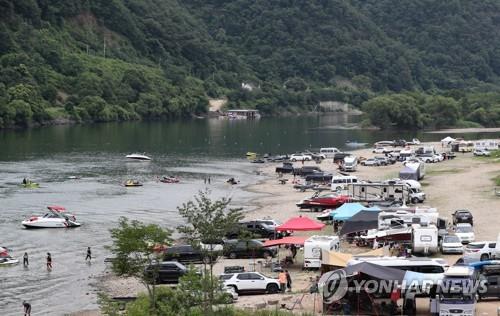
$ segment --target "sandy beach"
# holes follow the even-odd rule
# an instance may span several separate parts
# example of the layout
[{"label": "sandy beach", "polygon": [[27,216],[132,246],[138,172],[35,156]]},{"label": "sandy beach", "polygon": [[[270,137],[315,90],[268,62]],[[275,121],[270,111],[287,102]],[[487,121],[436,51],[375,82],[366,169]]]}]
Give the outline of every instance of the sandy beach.
[{"label": "sandy beach", "polygon": [[[426,176],[421,182],[428,199],[423,204],[438,208],[440,214],[450,219],[453,211],[459,209],[469,209],[473,214],[476,240],[496,240],[500,225],[500,216],[496,215],[500,208],[500,198],[495,196],[493,178],[500,173],[500,164],[490,159],[473,157],[471,153],[457,155],[455,159],[432,164],[426,164]],[[280,184],[274,169],[279,163],[266,163],[260,169],[263,177],[259,183],[245,187],[249,191],[259,193],[261,197],[250,202],[249,209],[254,209],[246,213],[246,219],[256,219],[268,217],[284,221],[294,216],[302,215],[314,218],[319,213],[301,212],[295,204],[302,199],[310,196],[313,192],[301,192],[294,190],[292,182],[293,176],[285,175],[289,180],[286,184]],[[293,279],[293,292],[282,295],[254,295],[240,296],[235,306],[245,308],[274,308],[275,304],[285,304],[288,308],[295,304],[294,311],[320,312],[320,298],[308,293],[312,278],[318,276],[318,272],[302,271],[302,252],[299,251],[296,263],[289,268]],[[131,296],[145,289],[137,280],[115,278],[109,272],[100,283],[100,289],[112,296]],[[383,180],[397,177],[402,166],[399,162],[393,165],[376,167],[359,166],[354,175],[363,180]],[[225,265],[241,265],[250,271],[254,269],[270,276],[276,276],[276,273],[271,273],[268,268],[262,268],[262,260],[241,259],[233,260],[221,258],[215,266],[215,273],[221,273]],[[478,315],[496,315],[497,301],[478,303]],[[337,172],[337,166],[329,159],[323,161],[319,166],[323,170],[329,172]],[[371,148],[352,151],[359,157],[374,157]],[[322,232],[297,232],[296,235],[332,234],[332,226],[327,226]],[[419,303],[419,312],[426,315],[428,307],[425,299]],[[448,148],[443,148],[440,143],[430,143],[425,145],[435,147],[438,152],[448,151]],[[443,256],[438,253],[437,257],[443,257],[452,264],[459,256]],[[288,251],[282,248],[280,256],[288,255]],[[367,248],[357,248],[359,252],[367,251]],[[306,162],[305,165],[317,165],[313,162]],[[302,164],[294,163],[297,167]]]}]

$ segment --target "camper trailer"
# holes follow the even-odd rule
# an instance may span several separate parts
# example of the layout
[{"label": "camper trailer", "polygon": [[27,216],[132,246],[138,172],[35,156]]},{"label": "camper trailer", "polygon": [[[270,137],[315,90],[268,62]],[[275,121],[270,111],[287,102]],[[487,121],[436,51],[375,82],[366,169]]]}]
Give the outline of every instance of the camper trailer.
[{"label": "camper trailer", "polygon": [[340,246],[339,237],[337,236],[312,236],[304,241],[304,268],[310,268],[319,269],[321,266],[321,255],[323,250],[330,251],[338,251]]},{"label": "camper trailer", "polygon": [[404,226],[409,226],[413,224],[427,223],[436,225],[438,222],[439,213],[436,211],[432,212],[420,213],[415,213],[411,211],[401,210],[395,211],[384,211],[379,213],[378,220],[378,229],[381,230],[387,229],[391,227]]},{"label": "camper trailer", "polygon": [[479,140],[474,142],[474,149],[477,150],[487,150],[489,151],[496,150],[500,148],[500,140],[488,139],[490,140]]},{"label": "camper trailer", "polygon": [[416,180],[418,181],[424,178],[425,174],[425,163],[421,161],[415,160],[410,160],[405,163],[405,167],[408,167],[402,170],[405,170],[410,169],[415,171],[414,175],[410,176],[411,177],[406,177],[400,171],[400,178],[406,180]]},{"label": "camper trailer", "polygon": [[352,155],[353,156],[346,156],[344,159],[343,170],[346,171],[356,171],[358,162],[358,160],[356,156]]},{"label": "camper trailer", "polygon": [[438,230],[435,224],[420,223],[422,224],[412,224],[412,248],[413,254],[422,254],[427,255],[437,253],[438,249]]}]

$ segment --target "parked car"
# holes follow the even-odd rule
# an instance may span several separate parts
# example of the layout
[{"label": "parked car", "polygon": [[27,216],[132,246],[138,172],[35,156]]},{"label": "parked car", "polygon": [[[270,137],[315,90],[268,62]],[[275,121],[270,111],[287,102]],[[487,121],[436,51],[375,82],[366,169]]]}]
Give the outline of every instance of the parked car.
[{"label": "parked car", "polygon": [[377,160],[373,158],[368,158],[370,159],[363,160],[361,163],[361,165],[366,166],[380,166],[380,162]]},{"label": "parked car", "polygon": [[277,239],[283,237],[283,234],[279,232],[276,232],[274,228],[267,225],[264,225],[258,221],[246,221],[242,222],[239,222],[238,226],[235,227],[229,231],[226,235],[227,238],[232,239],[236,239],[241,236],[244,231],[248,232],[255,238]]},{"label": "parked car", "polygon": [[474,149],[473,155],[476,156],[490,156],[491,154],[488,150],[484,149],[476,149],[475,151]]},{"label": "parked car", "polygon": [[310,161],[312,160],[312,156],[307,154],[292,154],[290,157],[290,161],[294,162],[297,161]]},{"label": "parked car", "polygon": [[408,144],[407,143],[404,139],[397,139],[399,140],[394,140],[392,145],[395,147],[404,147]]},{"label": "parked car", "polygon": [[459,237],[462,243],[469,243],[474,241],[475,239],[475,235],[471,224],[467,223],[457,223],[454,229],[455,235]]},{"label": "parked car", "polygon": [[258,272],[240,272],[242,273],[222,274],[221,273],[220,277],[223,282],[224,286],[231,287],[239,294],[246,292],[250,293],[251,292],[255,293],[256,292],[267,293],[271,294],[278,293],[280,289],[280,285],[277,279],[270,278]]},{"label": "parked car", "polygon": [[478,291],[478,299],[491,298],[491,297],[496,298],[500,298],[500,264],[493,264],[484,266],[480,269],[479,276],[480,284],[483,284],[484,288],[482,291]]},{"label": "parked car", "polygon": [[148,266],[145,270],[145,274],[149,282],[153,283],[153,279],[157,284],[174,283],[178,283],[180,277],[186,274],[188,270],[184,265],[178,262],[174,261],[166,261],[153,264]]},{"label": "parked car", "polygon": [[380,165],[385,166],[391,163],[389,161],[386,157],[381,156],[377,156],[373,158],[378,161],[379,161]]},{"label": "parked car", "polygon": [[322,170],[317,166],[303,166],[299,168],[295,168],[293,171],[293,174],[297,176],[306,176],[310,174],[312,174],[316,172],[322,172]]},{"label": "parked car", "polygon": [[294,172],[294,168],[292,163],[290,162],[283,162],[283,165],[278,167],[276,167],[275,172],[278,173],[292,173]]},{"label": "parked car", "polygon": [[441,253],[446,254],[446,253],[461,254],[463,253],[463,246],[459,237],[455,235],[451,234],[450,235],[446,235],[441,239],[440,244],[440,249]]},{"label": "parked car", "polygon": [[484,261],[496,258],[497,256],[497,250],[496,245],[498,244],[494,241],[480,241],[478,242],[472,242],[465,246],[464,257],[468,259],[468,261]]},{"label": "parked car", "polygon": [[392,152],[394,150],[384,147],[378,147],[374,148],[372,152],[374,153],[381,154],[381,153],[383,154]]},{"label": "parked car", "polygon": [[241,258],[262,258],[273,257],[277,254],[277,250],[274,248],[270,248],[264,247],[264,245],[261,241],[257,240],[227,240],[224,245],[223,254],[224,256],[232,259]]},{"label": "parked car", "polygon": [[306,176],[305,177],[305,181],[308,182],[318,182],[322,183],[325,182],[330,183],[332,179],[333,175],[331,173],[315,172]]},{"label": "parked car", "polygon": [[456,210],[452,215],[453,225],[455,225],[459,223],[468,223],[472,225],[473,225],[473,216],[469,210],[463,209],[461,210]]},{"label": "parked car", "polygon": [[163,258],[164,261],[177,261],[183,263],[208,263],[217,259],[217,252],[203,251],[197,249],[190,245],[186,244],[187,245],[177,245],[169,247],[164,251]]},{"label": "parked car", "polygon": [[[256,219],[253,221],[259,223],[262,225],[268,228],[269,229],[274,230],[279,226],[283,224],[279,221],[271,218],[264,218],[262,219]],[[285,236],[291,235],[292,232],[290,231],[286,231],[288,232],[282,232]]]},{"label": "parked car", "polygon": [[421,154],[423,155],[419,155],[416,157],[425,163],[432,163],[437,162],[434,154]]}]

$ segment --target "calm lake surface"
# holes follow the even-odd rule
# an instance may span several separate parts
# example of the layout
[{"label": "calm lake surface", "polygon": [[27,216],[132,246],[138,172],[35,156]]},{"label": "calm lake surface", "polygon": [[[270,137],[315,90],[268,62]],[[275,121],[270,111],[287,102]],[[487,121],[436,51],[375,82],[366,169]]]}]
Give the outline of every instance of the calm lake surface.
[{"label": "calm lake surface", "polygon": [[[439,140],[446,135],[335,129],[351,121],[349,117],[332,115],[288,118],[265,118],[258,121],[230,121],[214,119],[189,121],[118,123],[75,126],[57,126],[21,131],[0,131],[0,246],[9,247],[12,255],[20,259],[25,251],[29,253],[30,259],[29,269],[21,265],[0,268],[0,315],[19,315],[22,310],[21,302],[26,299],[32,303],[34,315],[58,315],[97,307],[95,290],[92,285],[94,278],[108,269],[103,261],[109,254],[103,246],[109,245],[109,229],[115,226],[119,217],[123,216],[173,228],[182,222],[175,208],[188,200],[205,187],[204,180],[209,175],[213,181],[209,187],[214,197],[232,197],[234,206],[241,206],[248,210],[253,207],[251,200],[259,197],[242,189],[245,185],[257,182],[260,176],[254,173],[256,166],[244,159],[247,151],[262,153],[292,153],[306,148],[335,147],[346,149],[344,145],[347,140],[370,143],[380,140],[417,137],[421,140]],[[62,205],[75,214],[82,227],[68,230],[25,230],[20,221],[32,215],[43,215],[46,205]],[[154,159],[150,162],[130,162],[125,159],[125,155],[134,152],[145,152]],[[173,175],[181,178],[180,184],[164,184],[157,181],[156,176]],[[19,186],[24,176],[42,185],[39,189],[24,189]],[[137,188],[124,188],[121,184],[128,178],[140,179],[145,186]],[[91,265],[84,261],[86,246],[91,246],[95,257]],[[54,269],[49,273],[45,268],[45,254],[52,253]],[[224,181],[232,176],[241,181],[238,186],[230,186]],[[465,138],[490,137],[497,135],[466,134]],[[79,176],[80,180],[70,180],[69,176]]]}]

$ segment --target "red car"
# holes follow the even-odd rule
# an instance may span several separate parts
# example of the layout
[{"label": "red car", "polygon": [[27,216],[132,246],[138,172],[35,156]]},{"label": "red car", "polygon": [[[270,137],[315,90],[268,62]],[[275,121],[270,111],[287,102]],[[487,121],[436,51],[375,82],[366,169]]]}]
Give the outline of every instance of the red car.
[{"label": "red car", "polygon": [[321,211],[325,209],[332,209],[337,208],[351,200],[351,197],[346,195],[339,195],[335,193],[329,193],[321,195],[320,196],[318,192],[310,198],[306,199],[300,201],[297,205],[300,209],[310,209],[313,211]]}]

